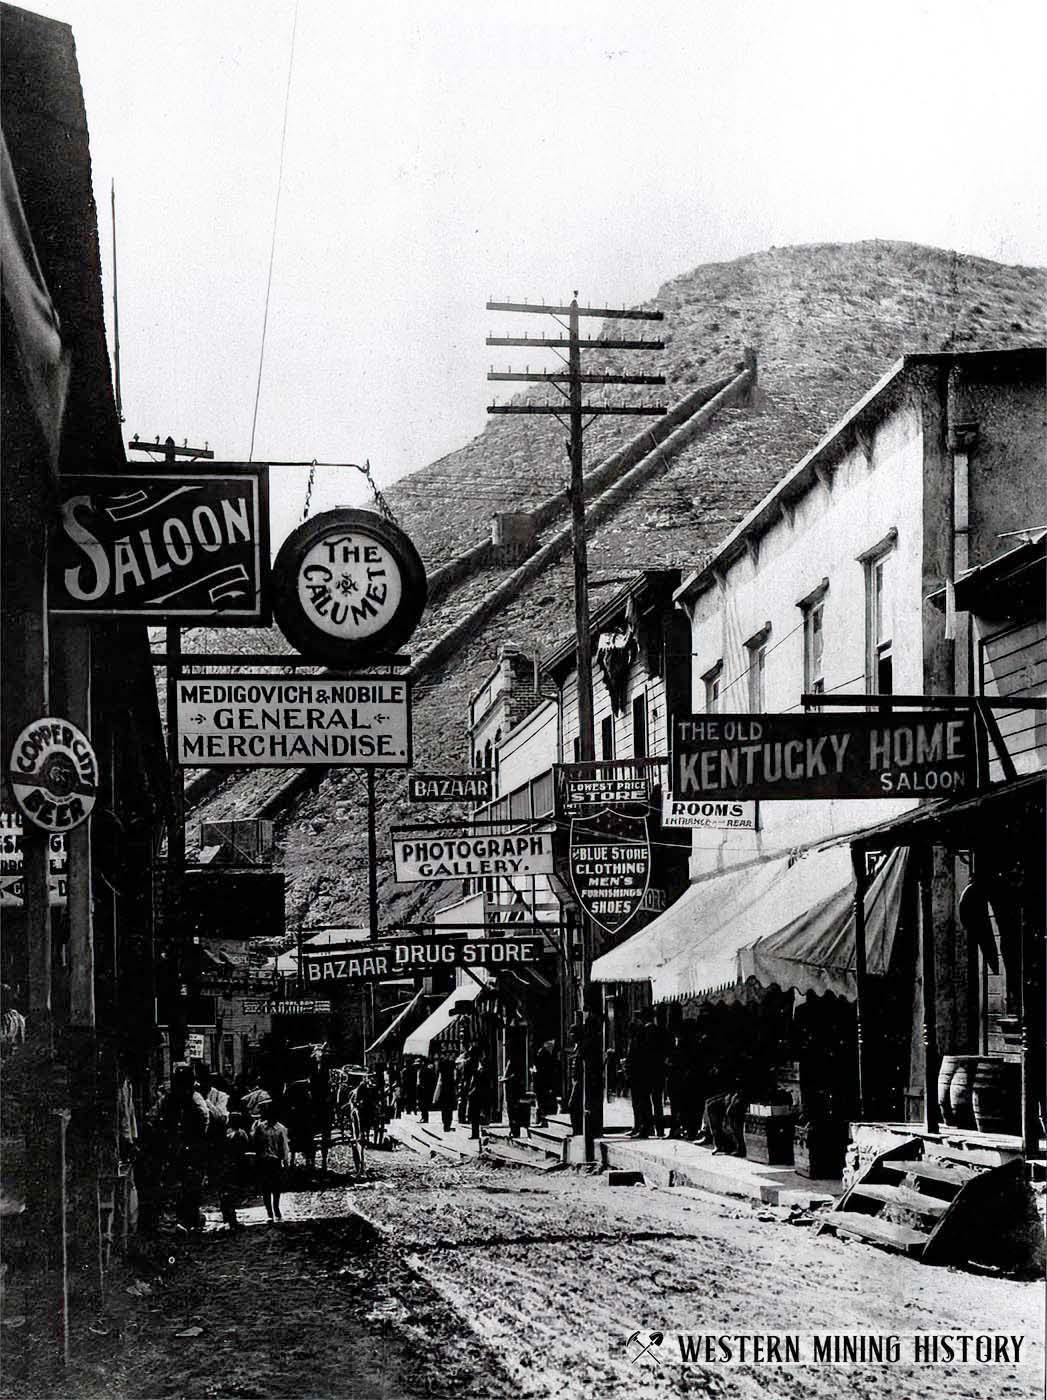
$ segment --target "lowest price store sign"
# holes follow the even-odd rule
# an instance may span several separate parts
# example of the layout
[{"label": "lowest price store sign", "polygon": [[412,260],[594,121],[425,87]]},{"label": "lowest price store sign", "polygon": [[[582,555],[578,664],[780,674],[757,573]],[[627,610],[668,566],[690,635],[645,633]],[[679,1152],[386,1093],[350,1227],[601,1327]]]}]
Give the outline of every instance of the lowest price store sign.
[{"label": "lowest price store sign", "polygon": [[458,937],[395,940],[343,949],[303,950],[303,974],[307,987],[331,984],[381,980],[398,976],[429,973],[434,968],[464,967],[506,969],[537,965],[545,954],[545,944],[541,937],[466,939]]},{"label": "lowest price store sign", "polygon": [[393,677],[377,676],[331,680],[311,677],[227,676],[177,680],[177,712],[178,762],[183,766],[275,767],[338,766],[409,767],[411,762],[411,714],[409,681]]}]

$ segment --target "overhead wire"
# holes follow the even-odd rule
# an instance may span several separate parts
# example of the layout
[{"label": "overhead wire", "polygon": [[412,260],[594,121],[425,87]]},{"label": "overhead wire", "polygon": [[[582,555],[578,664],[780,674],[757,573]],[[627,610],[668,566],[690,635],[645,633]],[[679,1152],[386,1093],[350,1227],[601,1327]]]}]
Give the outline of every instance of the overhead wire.
[{"label": "overhead wire", "polygon": [[283,116],[275,202],[259,358],[251,431],[250,446],[248,460],[253,461],[256,431],[260,399],[275,253],[283,178],[289,105],[293,73],[299,0],[296,0],[292,25],[287,80]]}]

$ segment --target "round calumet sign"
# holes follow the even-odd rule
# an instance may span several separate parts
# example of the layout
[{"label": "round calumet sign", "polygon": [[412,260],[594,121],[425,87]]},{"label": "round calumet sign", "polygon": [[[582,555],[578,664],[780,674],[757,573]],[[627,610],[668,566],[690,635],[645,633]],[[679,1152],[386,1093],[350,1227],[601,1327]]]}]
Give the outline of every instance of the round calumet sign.
[{"label": "round calumet sign", "polygon": [[322,513],[296,529],[282,545],[272,569],[273,613],[282,632],[302,655],[332,667],[366,664],[370,657],[394,651],[411,636],[422,614],[428,593],[424,566],[410,538],[398,527],[373,512],[356,509],[338,509]]},{"label": "round calumet sign", "polygon": [[86,820],[95,804],[99,783],[98,762],[90,741],[78,727],[67,720],[54,717],[43,717],[26,726],[16,740],[12,752],[8,775],[16,802],[29,821],[48,831],[71,830]]}]

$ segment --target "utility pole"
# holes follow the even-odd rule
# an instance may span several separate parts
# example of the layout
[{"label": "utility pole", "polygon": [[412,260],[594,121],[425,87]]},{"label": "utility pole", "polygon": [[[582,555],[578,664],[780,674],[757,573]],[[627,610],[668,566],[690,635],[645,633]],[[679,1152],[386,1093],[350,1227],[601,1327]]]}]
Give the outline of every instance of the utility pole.
[{"label": "utility pole", "polygon": [[[585,429],[599,416],[664,416],[666,405],[587,405],[582,403],[583,385],[665,385],[665,376],[582,373],[581,350],[664,350],[664,341],[644,339],[620,340],[581,338],[579,319],[663,321],[662,311],[579,307],[576,290],[569,306],[487,301],[486,310],[553,316],[567,332],[567,337],[487,337],[486,345],[554,349],[563,361],[563,351],[567,350],[566,372],[488,372],[488,381],[551,384],[567,401],[569,438],[566,445],[571,469],[570,491],[574,574],[577,682],[580,761],[595,762],[595,742],[591,637],[589,621],[583,442]],[[590,1043],[602,1021],[602,1010],[589,977],[594,955],[593,923],[582,914],[582,971],[580,992],[583,1028],[580,1052],[583,1057],[584,1142],[586,1161],[595,1160],[595,1140],[602,1128],[602,1057]],[[563,406],[556,404],[490,405],[490,414],[552,414],[563,424]]]},{"label": "utility pole", "polygon": [[[172,788],[172,821],[168,835],[167,886],[167,915],[174,933],[176,995],[172,1010],[172,1022],[169,1028],[171,1062],[184,1057],[187,1032],[187,996],[182,995],[182,978],[185,972],[184,930],[182,926],[185,855],[185,821],[184,770],[179,766],[174,718],[177,706],[177,681],[181,674],[181,627],[177,624],[167,623],[165,629],[165,647],[167,658],[166,691],[167,733],[167,749]],[[155,444],[142,443],[137,436],[126,445],[130,451],[162,453],[165,465],[173,465],[178,458],[213,460],[214,454],[206,445],[202,448],[177,445],[169,435],[162,445],[157,437]]]}]

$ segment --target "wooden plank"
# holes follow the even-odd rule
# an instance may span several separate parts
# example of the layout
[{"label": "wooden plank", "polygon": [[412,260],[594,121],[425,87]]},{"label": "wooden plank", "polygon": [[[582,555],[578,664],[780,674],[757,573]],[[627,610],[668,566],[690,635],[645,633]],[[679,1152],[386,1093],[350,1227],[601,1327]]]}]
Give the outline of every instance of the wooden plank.
[{"label": "wooden plank", "polygon": [[885,1160],[881,1165],[889,1172],[915,1176],[959,1187],[965,1184],[980,1173],[963,1167],[950,1167],[940,1163],[923,1160],[901,1159]]},{"label": "wooden plank", "polygon": [[916,1255],[922,1252],[928,1238],[926,1234],[912,1228],[884,1220],[878,1217],[852,1212],[832,1212],[824,1224],[842,1234],[856,1236],[909,1255]]},{"label": "wooden plank", "polygon": [[859,1197],[882,1202],[928,1215],[939,1216],[945,1213],[952,1202],[943,1199],[924,1194],[903,1186],[897,1186],[881,1183],[862,1182],[853,1188],[850,1199]]}]

